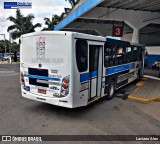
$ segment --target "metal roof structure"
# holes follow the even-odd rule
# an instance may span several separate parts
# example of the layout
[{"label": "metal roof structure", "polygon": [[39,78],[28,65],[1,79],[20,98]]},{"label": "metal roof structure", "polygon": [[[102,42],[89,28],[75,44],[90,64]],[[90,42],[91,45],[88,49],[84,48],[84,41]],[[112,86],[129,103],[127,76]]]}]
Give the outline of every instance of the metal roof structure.
[{"label": "metal roof structure", "polygon": [[[142,34],[143,37],[144,35],[145,34],[160,35],[159,29],[160,25],[160,0],[81,0],[68,14],[55,28],[54,30],[66,30],[87,33],[105,36],[110,35],[112,34],[113,22],[124,22],[124,34],[131,34],[129,33],[137,34],[136,30],[138,30],[138,33]],[[134,38],[137,36],[133,36]]]},{"label": "metal roof structure", "polygon": [[123,9],[130,10],[145,11],[156,12],[160,12],[160,0],[105,0],[105,1],[100,3],[99,6],[101,7],[114,8]]}]

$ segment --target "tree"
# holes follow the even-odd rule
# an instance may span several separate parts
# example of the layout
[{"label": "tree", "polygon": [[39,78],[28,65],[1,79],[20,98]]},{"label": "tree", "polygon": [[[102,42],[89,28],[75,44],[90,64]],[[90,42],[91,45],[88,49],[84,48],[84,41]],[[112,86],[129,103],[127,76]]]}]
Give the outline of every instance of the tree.
[{"label": "tree", "polygon": [[[58,24],[66,15],[68,13],[64,12],[59,16],[55,14],[53,16],[52,14],[52,19],[46,17],[44,18],[45,24],[46,26],[47,24],[47,28],[43,28],[43,30],[41,31],[47,30],[51,31],[49,30],[54,30],[54,26]],[[71,4],[72,8],[81,0],[69,0],[67,1]]]},{"label": "tree", "polygon": [[7,53],[9,53],[9,45],[11,48],[12,52],[19,52],[20,48],[20,45],[15,42],[11,43],[7,40],[3,41],[5,40],[0,40],[0,53],[5,53],[5,44],[6,46]]},{"label": "tree", "polygon": [[72,8],[81,0],[69,0],[67,1],[71,4]]},{"label": "tree", "polygon": [[33,21],[34,17],[35,18],[33,14],[30,14],[26,16],[22,15],[21,11],[18,8],[16,12],[16,17],[11,16],[7,18],[9,20],[14,23],[13,25],[9,26],[7,30],[8,32],[12,31],[11,34],[12,39],[14,40],[18,38],[23,34],[29,33],[31,32],[35,32],[35,28],[40,27],[41,27],[41,24],[40,23],[36,23],[34,26],[32,21]]},{"label": "tree", "polygon": [[64,18],[65,14],[66,13],[62,13],[60,16],[56,15],[57,14],[52,15],[52,19],[50,21],[50,19],[46,17],[44,18],[45,24],[46,26],[47,24],[47,28],[45,28],[41,31],[48,30],[54,30],[54,26],[56,25]]},{"label": "tree", "polygon": [[[2,40],[0,42],[0,53],[5,53],[5,45],[7,45],[7,39],[6,41]],[[6,48],[7,48],[7,47],[6,46]]]},{"label": "tree", "polygon": [[20,45],[15,42],[14,42],[10,44],[11,50],[12,52],[16,52],[16,53],[20,51]]}]

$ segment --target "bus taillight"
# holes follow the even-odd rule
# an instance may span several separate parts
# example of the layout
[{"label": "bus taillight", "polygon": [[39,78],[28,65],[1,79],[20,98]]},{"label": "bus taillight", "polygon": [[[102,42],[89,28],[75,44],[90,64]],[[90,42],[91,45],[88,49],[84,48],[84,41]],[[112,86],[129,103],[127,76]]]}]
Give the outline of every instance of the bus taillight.
[{"label": "bus taillight", "polygon": [[26,89],[24,78],[24,76],[22,72],[20,75],[21,82],[23,89]]},{"label": "bus taillight", "polygon": [[68,85],[64,84],[62,86],[63,89],[67,89],[68,87]]},{"label": "bus taillight", "polygon": [[24,76],[22,72],[21,71],[20,77],[23,78]]},{"label": "bus taillight", "polygon": [[67,84],[68,82],[69,84],[69,79],[67,78],[68,79],[64,78],[63,81],[63,83]]},{"label": "bus taillight", "polygon": [[65,77],[64,79],[63,77],[62,84],[61,93],[60,97],[64,97],[68,95],[69,91],[69,77]]}]

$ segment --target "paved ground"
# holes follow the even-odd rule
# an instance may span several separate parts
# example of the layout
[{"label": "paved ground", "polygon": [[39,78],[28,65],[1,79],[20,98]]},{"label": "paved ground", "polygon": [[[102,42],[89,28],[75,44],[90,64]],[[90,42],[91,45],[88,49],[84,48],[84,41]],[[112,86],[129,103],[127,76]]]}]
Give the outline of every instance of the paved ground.
[{"label": "paved ground", "polygon": [[159,97],[160,99],[160,80],[149,79],[142,85],[144,86],[139,87],[137,91],[133,94],[133,96],[147,99],[148,98],[155,98]]},{"label": "paved ground", "polygon": [[159,71],[150,69],[145,69],[144,72],[145,75],[151,75],[149,76],[159,77]]},{"label": "paved ground", "polygon": [[[68,109],[54,106],[38,102],[25,99],[21,97],[19,79],[19,65],[0,65],[0,135],[30,135],[34,134],[43,135],[67,135],[65,134],[74,135],[122,135],[135,135],[160,134],[160,102],[152,102],[150,103],[138,102],[126,99],[125,101],[121,97],[117,97],[121,95],[116,93],[116,97],[110,101],[101,100],[87,107],[75,109]],[[128,93],[135,88],[134,83],[120,90],[118,93]]]}]

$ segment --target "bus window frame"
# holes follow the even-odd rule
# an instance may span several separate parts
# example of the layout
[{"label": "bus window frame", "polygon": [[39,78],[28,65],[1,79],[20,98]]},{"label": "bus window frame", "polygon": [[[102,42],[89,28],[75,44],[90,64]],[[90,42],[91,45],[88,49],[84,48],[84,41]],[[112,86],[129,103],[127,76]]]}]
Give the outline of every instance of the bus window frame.
[{"label": "bus window frame", "polygon": [[[88,45],[89,47],[87,40],[80,39],[82,40],[77,40],[75,45],[75,49],[76,59],[77,68],[80,73],[85,72],[88,70]],[[85,52],[83,54],[85,55],[82,57],[80,55],[81,53],[79,52],[82,52],[82,47],[79,46],[79,49],[77,53],[78,45],[79,44],[81,44],[84,43],[86,44]],[[82,67],[83,65],[81,61],[80,63],[80,58],[83,58],[85,59],[85,63],[84,61],[85,65],[84,68]]]},{"label": "bus window frame", "polygon": [[[116,57],[117,47],[115,46],[118,46],[114,43],[109,42],[105,42],[104,47],[104,66],[105,68],[115,66],[116,64]],[[106,56],[111,57],[111,62],[112,60],[113,64],[105,65],[106,61],[105,63],[105,58]],[[111,51],[110,55],[105,55],[105,51],[107,47],[108,48],[112,50]],[[114,47],[114,52],[113,50]],[[108,63],[109,63],[109,62],[108,61]]]},{"label": "bus window frame", "polygon": [[133,50],[136,46],[137,49],[135,53],[135,54],[139,54],[137,55],[141,56],[140,58],[137,58],[137,56],[134,58],[136,58],[133,62],[141,61],[142,60],[142,55],[143,48],[140,46],[138,46],[132,45],[132,51],[135,51]]},{"label": "bus window frame", "polygon": [[[118,65],[126,64],[126,59],[125,61],[126,57],[126,45],[118,44],[120,45],[117,45],[116,55],[116,65]],[[120,55],[121,55],[122,59],[122,63],[120,64],[119,63],[117,59],[118,57],[117,56]],[[122,54],[118,54],[118,51],[121,47],[122,49]]]}]

